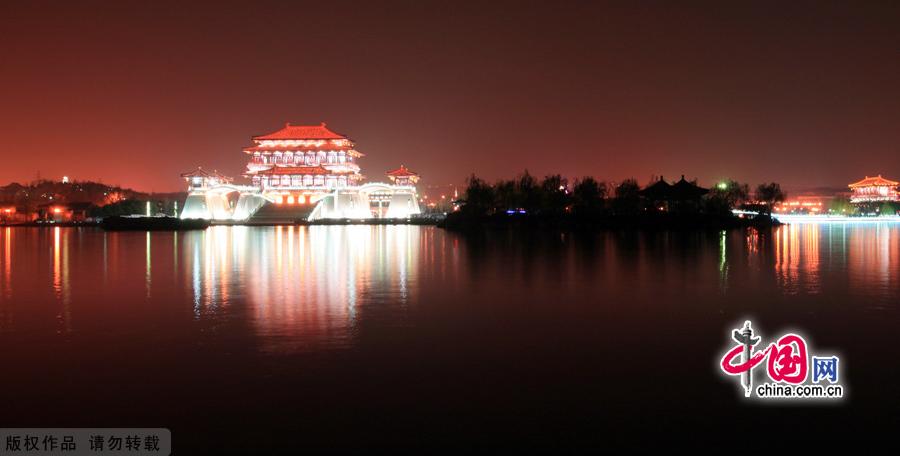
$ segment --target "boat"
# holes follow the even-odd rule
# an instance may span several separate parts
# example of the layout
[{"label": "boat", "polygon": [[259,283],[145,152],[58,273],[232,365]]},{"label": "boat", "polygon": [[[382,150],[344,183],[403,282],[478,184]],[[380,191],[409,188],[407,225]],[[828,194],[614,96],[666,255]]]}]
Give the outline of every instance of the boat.
[{"label": "boat", "polygon": [[101,227],[105,230],[119,231],[126,230],[202,230],[207,228],[210,224],[210,220],[198,219],[184,219],[168,216],[113,216],[102,218]]}]

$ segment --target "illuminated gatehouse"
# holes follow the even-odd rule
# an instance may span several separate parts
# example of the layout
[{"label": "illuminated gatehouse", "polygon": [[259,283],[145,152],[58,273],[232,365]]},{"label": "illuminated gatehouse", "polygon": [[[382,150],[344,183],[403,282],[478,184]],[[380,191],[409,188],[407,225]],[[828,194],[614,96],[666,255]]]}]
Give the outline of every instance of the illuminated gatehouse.
[{"label": "illuminated gatehouse", "polygon": [[886,179],[879,175],[876,177],[866,177],[862,180],[848,185],[852,192],[851,203],[888,202],[893,202],[900,201],[900,195],[898,195],[898,182]]},{"label": "illuminated gatehouse", "polygon": [[181,217],[254,222],[290,222],[298,220],[392,218],[406,218],[420,213],[415,186],[419,176],[404,167],[388,173],[391,183],[362,183],[363,179],[357,160],[365,155],[355,149],[355,144],[347,137],[328,129],[325,123],[315,126],[295,126],[288,123],[281,129],[272,133],[252,137],[253,144],[243,150],[249,159],[244,176],[250,179],[250,185],[234,185],[228,178],[200,170],[182,175],[188,181],[189,194]]},{"label": "illuminated gatehouse", "polygon": [[231,185],[232,179],[215,172],[209,172],[198,167],[196,170],[181,174],[188,184],[188,195],[180,218],[227,219],[233,215],[227,196],[235,186]]}]

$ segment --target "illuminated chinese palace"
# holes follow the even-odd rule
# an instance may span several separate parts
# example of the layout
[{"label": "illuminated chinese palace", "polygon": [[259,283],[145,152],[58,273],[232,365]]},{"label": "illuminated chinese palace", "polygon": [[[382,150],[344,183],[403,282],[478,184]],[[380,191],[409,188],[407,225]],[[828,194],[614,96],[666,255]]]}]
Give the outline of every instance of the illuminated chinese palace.
[{"label": "illuminated chinese palace", "polygon": [[848,185],[852,192],[850,203],[889,202],[893,202],[900,201],[900,195],[898,195],[898,182],[886,179],[879,175],[876,177],[866,177],[862,180]]},{"label": "illuminated chinese palace", "polygon": [[272,133],[253,137],[254,145],[243,150],[250,156],[246,176],[251,177],[253,185],[266,189],[277,190],[286,197],[293,197],[296,201],[309,199],[314,195],[324,190],[355,185],[362,180],[359,166],[354,162],[364,155],[354,149],[354,143],[349,139],[328,129],[325,123],[317,126],[293,126],[287,123],[284,128]]},{"label": "illuminated chinese palace", "polygon": [[249,158],[244,176],[250,180],[250,185],[235,185],[226,177],[200,170],[182,175],[188,182],[189,195],[181,217],[254,222],[290,222],[299,220],[391,218],[407,218],[420,213],[415,185],[419,176],[403,167],[387,173],[390,183],[362,183],[364,178],[356,161],[365,155],[355,149],[355,143],[346,136],[330,130],[325,123],[313,126],[298,126],[289,124],[272,133],[252,137],[252,145],[242,150]]}]

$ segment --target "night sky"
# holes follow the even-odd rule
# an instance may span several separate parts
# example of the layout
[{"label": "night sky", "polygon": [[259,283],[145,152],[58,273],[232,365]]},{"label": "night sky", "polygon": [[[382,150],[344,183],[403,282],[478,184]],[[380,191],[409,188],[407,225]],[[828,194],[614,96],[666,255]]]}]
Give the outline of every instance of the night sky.
[{"label": "night sky", "polygon": [[420,173],[424,185],[460,183],[472,172],[491,180],[529,170],[538,176],[557,172],[572,178],[587,174],[613,181],[635,176],[642,185],[653,175],[696,177],[707,184],[727,176],[753,184],[774,179],[788,188],[839,187],[873,173],[900,179],[900,2],[596,2],[273,2],[193,2],[181,0],[84,2],[5,1],[0,4],[0,83],[1,184],[47,178],[97,179],[142,190],[166,191],[183,189],[179,174],[199,165],[238,177],[244,169],[249,136],[277,130],[287,121],[297,124],[327,122],[330,128],[350,136],[367,156],[359,162],[369,180],[383,180],[383,172],[402,164]]}]

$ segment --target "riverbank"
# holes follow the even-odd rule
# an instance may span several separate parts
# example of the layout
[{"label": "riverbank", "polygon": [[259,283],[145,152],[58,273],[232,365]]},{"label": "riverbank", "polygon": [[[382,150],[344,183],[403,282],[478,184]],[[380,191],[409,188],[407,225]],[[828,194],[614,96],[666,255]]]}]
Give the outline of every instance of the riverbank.
[{"label": "riverbank", "polygon": [[[124,217],[114,217],[108,218],[112,223],[105,224],[115,229],[146,230],[168,230],[183,229],[182,225],[189,225],[191,229],[198,229],[210,226],[291,226],[302,225],[307,226],[330,225],[437,225],[442,222],[444,218],[443,214],[403,218],[338,219],[325,219],[313,221],[299,220],[281,222],[273,221],[240,221],[222,220],[178,219],[171,217],[138,217],[132,218]],[[0,223],[0,227],[104,227],[104,222],[98,221],[61,222],[34,221],[17,223]]]},{"label": "riverbank", "polygon": [[262,220],[258,221],[250,220],[243,221],[219,220],[214,220],[210,223],[214,226],[285,226],[302,225],[306,226],[327,225],[437,225],[444,219],[443,215],[437,216],[426,215],[407,218],[378,218],[356,219],[322,219],[311,221],[300,219],[289,221],[278,221]]},{"label": "riverbank", "polygon": [[100,227],[100,221],[68,221],[64,222],[42,221],[36,221],[13,223],[0,223],[0,227],[43,227],[47,228],[58,227]]},{"label": "riverbank", "polygon": [[501,214],[480,216],[456,212],[448,215],[438,226],[453,231],[465,231],[502,228],[545,229],[590,229],[594,230],[611,229],[655,230],[715,230],[745,228],[749,227],[766,228],[781,225],[778,221],[767,216],[747,217],[740,217],[728,214],[688,214],[654,213],[627,215],[615,215],[607,214],[592,216],[578,216],[569,214],[559,215]]},{"label": "riverbank", "polygon": [[300,220],[295,223],[299,225],[437,225],[443,221],[445,217],[436,217],[418,216],[407,218],[381,218],[359,219],[322,219],[314,221],[310,221]]}]

